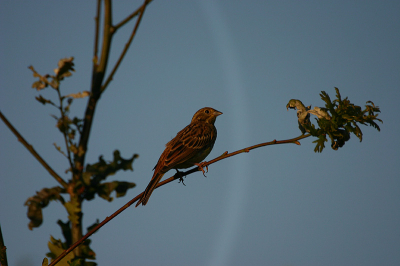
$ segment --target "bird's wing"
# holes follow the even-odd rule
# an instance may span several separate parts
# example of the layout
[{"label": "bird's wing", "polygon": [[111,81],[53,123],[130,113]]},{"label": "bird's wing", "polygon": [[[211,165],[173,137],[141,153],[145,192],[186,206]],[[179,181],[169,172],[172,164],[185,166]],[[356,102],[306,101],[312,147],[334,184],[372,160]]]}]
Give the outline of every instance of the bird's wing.
[{"label": "bird's wing", "polygon": [[214,126],[209,124],[203,123],[191,123],[186,127],[178,133],[176,137],[166,144],[166,148],[163,153],[160,157],[159,162],[157,163],[155,171],[160,170],[165,172],[189,160],[195,156],[204,149],[208,148],[211,144],[212,146],[215,141],[216,137],[216,130]]}]

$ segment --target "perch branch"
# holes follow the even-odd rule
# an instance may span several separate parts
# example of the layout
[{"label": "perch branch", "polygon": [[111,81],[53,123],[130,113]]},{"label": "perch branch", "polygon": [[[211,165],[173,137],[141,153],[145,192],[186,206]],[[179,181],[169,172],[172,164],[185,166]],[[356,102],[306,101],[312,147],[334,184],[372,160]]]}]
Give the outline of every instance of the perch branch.
[{"label": "perch branch", "polygon": [[[58,256],[49,266],[53,266],[64,257],[87,239],[104,225],[110,221],[134,203],[142,196],[143,192],[142,192],[127,203],[115,212],[100,223],[78,241],[76,242]],[[210,161],[202,163],[203,168],[204,167],[214,163],[232,156],[252,150],[260,147],[279,144],[284,144],[291,143],[295,144],[300,145],[298,140],[306,138],[310,136],[310,134],[306,134],[292,139],[277,141],[275,140],[251,146],[231,153],[226,152],[220,156]],[[200,171],[199,167],[195,167],[185,172],[178,173],[171,177],[165,180],[158,183],[156,187],[157,188],[178,179],[183,176],[186,176],[195,172]]]}]

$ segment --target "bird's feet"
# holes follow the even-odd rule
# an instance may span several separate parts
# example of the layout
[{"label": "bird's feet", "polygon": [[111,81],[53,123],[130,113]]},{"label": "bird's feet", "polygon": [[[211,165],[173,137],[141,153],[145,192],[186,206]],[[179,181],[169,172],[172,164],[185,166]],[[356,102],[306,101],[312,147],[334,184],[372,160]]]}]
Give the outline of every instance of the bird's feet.
[{"label": "bird's feet", "polygon": [[186,185],[184,183],[183,177],[184,177],[186,176],[182,173],[184,172],[181,172],[176,169],[174,169],[178,172],[173,176],[177,179],[179,179],[179,183],[182,183],[185,187]]},{"label": "bird's feet", "polygon": [[203,167],[204,167],[204,164],[208,163],[205,161],[200,163],[195,163],[196,167],[197,165],[200,171],[201,170],[204,176],[205,176],[206,178],[205,173],[208,172],[208,165],[205,165],[206,171],[205,171]]}]

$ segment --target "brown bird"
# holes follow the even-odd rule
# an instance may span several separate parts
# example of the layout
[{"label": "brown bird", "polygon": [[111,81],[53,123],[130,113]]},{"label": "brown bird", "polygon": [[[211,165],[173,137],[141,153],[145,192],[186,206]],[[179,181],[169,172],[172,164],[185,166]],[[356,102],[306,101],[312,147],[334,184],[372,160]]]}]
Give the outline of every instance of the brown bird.
[{"label": "brown bird", "polygon": [[172,140],[167,143],[164,151],[161,155],[154,169],[154,173],[152,178],[146,189],[136,205],[136,207],[141,204],[146,205],[153,191],[165,173],[172,169],[179,169],[188,168],[197,164],[201,170],[203,168],[198,164],[204,160],[211,151],[214,145],[217,135],[217,131],[214,125],[217,116],[221,115],[223,113],[209,107],[205,107],[197,111],[192,118],[191,123],[178,133]]}]

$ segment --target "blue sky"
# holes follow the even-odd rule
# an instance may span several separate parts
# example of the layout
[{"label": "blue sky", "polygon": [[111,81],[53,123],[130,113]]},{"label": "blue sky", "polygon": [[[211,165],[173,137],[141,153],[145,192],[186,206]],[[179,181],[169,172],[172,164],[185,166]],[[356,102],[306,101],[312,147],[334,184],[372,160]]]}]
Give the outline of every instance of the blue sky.
[{"label": "blue sky", "polygon": [[[175,182],[154,192],[146,207],[131,207],[91,237],[99,265],[273,265],[281,266],[326,265],[400,265],[400,178],[397,104],[400,94],[400,3],[395,1],[255,1],[154,1],[148,7],[132,46],[109,87],[99,102],[89,144],[87,163],[94,163],[100,155],[109,160],[116,148],[124,158],[139,153],[132,172],[119,173],[110,180],[126,180],[138,184],[123,198],[115,199],[111,203],[98,199],[84,204],[84,227],[107,217],[144,189],[152,176],[152,170],[167,142],[189,123],[194,113],[202,107],[210,106],[224,113],[217,120],[218,138],[208,160],[225,152],[276,139],[288,139],[299,135],[295,111],[284,108],[290,99],[301,99],[305,105],[324,106],[318,94],[323,90],[334,97],[336,87],[355,104],[363,106],[369,99],[381,108],[381,133],[370,127],[362,127],[364,135],[361,144],[355,136],[338,151],[327,148],[320,154],[315,153],[311,137],[302,141],[300,145],[277,145],[259,149],[212,164],[206,179],[199,173],[189,176],[184,186]],[[61,84],[64,95],[89,89],[92,57],[95,1],[5,1],[0,2],[0,109],[19,131],[60,175],[66,178],[67,161],[55,149],[52,143],[63,144],[51,115],[57,111],[34,100],[38,93],[30,87],[34,80],[28,66],[33,65],[40,74],[52,73],[59,59],[74,56],[76,73]],[[0,220],[10,265],[41,265],[50,236],[62,238],[57,219],[67,220],[67,215],[59,202],[52,202],[44,211],[44,221],[41,227],[29,232],[24,201],[42,188],[57,186],[56,182],[17,140],[4,124],[0,122]],[[141,1],[115,1],[113,19],[116,24],[138,7]],[[132,27],[132,23],[118,33],[112,44],[109,70],[124,46]],[[72,115],[82,116],[86,103],[86,99],[74,101]],[[53,91],[45,90],[42,96],[54,99]]]}]

